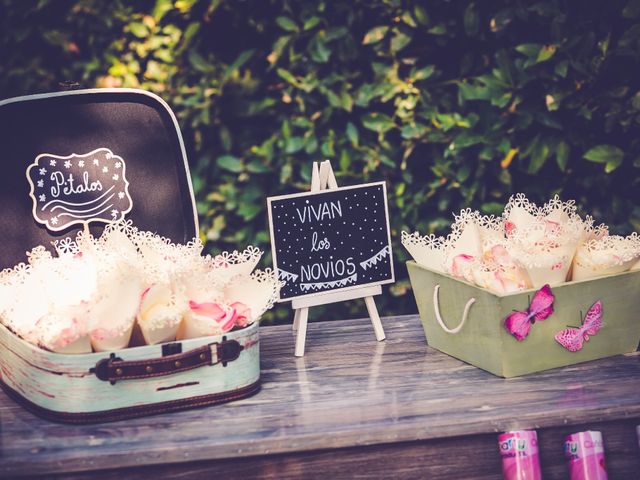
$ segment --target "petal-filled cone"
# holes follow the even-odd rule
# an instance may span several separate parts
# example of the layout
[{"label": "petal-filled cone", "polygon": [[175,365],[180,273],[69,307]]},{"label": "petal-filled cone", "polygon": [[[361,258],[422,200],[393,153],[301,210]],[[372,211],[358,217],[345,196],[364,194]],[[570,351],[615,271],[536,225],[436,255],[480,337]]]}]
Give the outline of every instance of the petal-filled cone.
[{"label": "petal-filled cone", "polygon": [[590,265],[585,265],[579,262],[574,262],[572,272],[572,280],[585,280],[605,275],[608,275],[620,273],[630,270],[636,260],[635,259],[630,261],[621,263],[622,264],[608,266],[606,267]]},{"label": "petal-filled cone", "polygon": [[129,343],[139,304],[140,281],[137,277],[118,272],[113,272],[101,280],[109,287],[101,289],[104,293],[101,298],[91,305],[88,310],[89,320],[93,325],[91,329],[91,341],[96,351],[106,351],[125,348]]},{"label": "petal-filled cone", "polygon": [[262,314],[266,311],[273,299],[274,293],[274,283],[270,281],[260,281],[254,276],[244,278],[240,281],[233,282],[225,288],[225,298],[232,303],[238,301],[242,302],[245,306],[249,308],[251,316],[251,323],[258,320]]},{"label": "petal-filled cone", "polygon": [[118,350],[126,348],[129,344],[134,323],[133,320],[130,324],[129,328],[121,332],[113,333],[106,332],[99,329],[92,331],[90,337],[90,342],[95,352],[100,352]]},{"label": "petal-filled cone", "polygon": [[412,257],[415,262],[433,270],[444,273],[444,238],[433,235],[420,236],[418,232],[411,234],[403,231],[401,237],[401,241],[404,246]]},{"label": "petal-filled cone", "polygon": [[255,268],[260,260],[260,256],[251,256],[246,259],[237,263],[224,263],[219,266],[215,267],[212,273],[213,276],[219,284],[223,284],[238,276],[249,276]]},{"label": "petal-filled cone", "polygon": [[57,348],[52,349],[52,351],[62,354],[75,354],[92,353],[92,347],[91,340],[89,335],[85,335],[63,347]]},{"label": "petal-filled cone", "polygon": [[157,284],[150,287],[143,293],[137,317],[139,327],[145,341],[148,345],[152,345],[175,340],[182,316],[182,308],[176,304],[176,296],[174,295],[170,286],[166,284]]}]

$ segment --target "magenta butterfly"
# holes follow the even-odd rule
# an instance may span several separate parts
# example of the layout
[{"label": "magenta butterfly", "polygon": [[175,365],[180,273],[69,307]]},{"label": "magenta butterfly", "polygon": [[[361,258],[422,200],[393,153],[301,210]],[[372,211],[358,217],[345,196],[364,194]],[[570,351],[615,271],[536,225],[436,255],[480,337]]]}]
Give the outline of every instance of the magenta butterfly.
[{"label": "magenta butterfly", "polygon": [[555,298],[550,287],[547,283],[539,290],[534,295],[529,308],[525,311],[515,311],[508,316],[504,322],[505,328],[519,341],[523,341],[529,334],[533,323],[547,319],[554,312],[553,305]]},{"label": "magenta butterfly", "polygon": [[569,351],[574,352],[581,350],[583,346],[583,341],[588,341],[590,336],[596,335],[603,325],[602,316],[602,303],[599,299],[589,309],[580,327],[571,327],[562,330],[555,335],[556,341]]}]

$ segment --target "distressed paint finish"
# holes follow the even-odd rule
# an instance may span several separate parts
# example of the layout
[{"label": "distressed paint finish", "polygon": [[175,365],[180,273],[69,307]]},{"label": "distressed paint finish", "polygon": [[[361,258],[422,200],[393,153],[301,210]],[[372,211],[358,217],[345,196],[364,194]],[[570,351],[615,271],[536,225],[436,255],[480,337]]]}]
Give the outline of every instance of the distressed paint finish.
[{"label": "distressed paint finish", "polygon": [[[468,283],[434,271],[410,261],[407,265],[414,293],[426,335],[431,346],[500,376],[511,377],[635,351],[640,340],[640,323],[638,319],[640,288],[640,270],[596,279],[569,283],[551,288],[555,297],[553,314],[545,320],[536,322],[532,327],[530,333],[522,342],[518,342],[503,326],[504,319],[515,310],[523,311],[527,308],[535,290],[500,296]],[[591,336],[580,351],[570,352],[554,340],[555,334],[568,326],[578,326],[589,309],[598,299],[603,303],[604,323],[597,335]],[[439,304],[443,322],[451,329],[460,323],[464,307],[470,298],[475,298],[475,303],[470,307],[468,318],[458,334],[446,333],[436,321],[433,296],[435,285],[439,285]]]},{"label": "distressed paint finish", "polygon": [[[155,378],[117,381],[115,385],[100,380],[90,371],[98,361],[108,357],[108,352],[74,355],[65,355],[44,351],[20,339],[0,324],[0,372],[4,383],[30,401],[43,408],[57,412],[76,413],[96,412],[175,400],[232,390],[252,384],[259,379],[259,356],[258,325],[254,324],[246,329],[224,334],[228,340],[236,340],[245,347],[238,358],[225,367],[221,364],[196,368],[192,370]],[[124,360],[138,360],[158,358],[162,356],[161,344],[127,349],[115,353]],[[181,341],[183,353],[206,344],[222,341],[222,335]]]},{"label": "distressed paint finish", "polygon": [[[434,474],[434,478],[456,478],[456,472],[470,472],[461,478],[500,478],[497,432],[513,429],[536,428],[546,446],[541,457],[546,478],[565,478],[562,435],[589,428],[602,430],[604,435],[611,478],[633,478],[626,473],[640,470],[640,463],[634,429],[640,421],[640,353],[623,355],[511,379],[502,379],[427,347],[418,316],[382,318],[388,340],[377,343],[366,319],[309,324],[309,346],[304,358],[294,358],[291,325],[261,328],[262,370],[263,391],[251,398],[217,406],[100,425],[68,426],[50,423],[33,416],[0,393],[0,477],[20,474],[60,474],[74,472],[89,478],[96,470],[117,469],[103,474],[108,478],[166,474],[219,472],[242,477],[293,478],[321,476],[326,471],[329,478],[349,478],[359,472],[373,477],[427,478],[425,472]],[[464,463],[478,464],[476,475]]]}]

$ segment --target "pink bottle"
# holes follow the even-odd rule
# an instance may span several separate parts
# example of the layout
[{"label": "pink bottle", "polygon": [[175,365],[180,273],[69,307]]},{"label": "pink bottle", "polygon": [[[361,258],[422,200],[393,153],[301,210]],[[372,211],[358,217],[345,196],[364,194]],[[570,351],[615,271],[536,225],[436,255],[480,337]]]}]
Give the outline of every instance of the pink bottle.
[{"label": "pink bottle", "polygon": [[505,432],[498,437],[499,446],[502,462],[503,478],[506,480],[542,480],[539,458],[537,436],[536,431],[521,430],[523,431],[517,431]]},{"label": "pink bottle", "polygon": [[608,478],[605,466],[604,447],[601,432],[597,431],[586,431],[576,433],[569,435],[565,438],[564,451],[568,462],[569,474],[570,480],[607,480]]}]

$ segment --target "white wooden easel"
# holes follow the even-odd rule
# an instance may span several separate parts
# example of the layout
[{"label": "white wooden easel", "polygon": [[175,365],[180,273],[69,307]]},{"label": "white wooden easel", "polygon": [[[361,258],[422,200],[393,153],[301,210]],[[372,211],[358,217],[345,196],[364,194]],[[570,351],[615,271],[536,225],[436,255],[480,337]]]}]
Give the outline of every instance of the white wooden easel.
[{"label": "white wooden easel", "polygon": [[[360,298],[364,299],[374,330],[377,342],[386,339],[373,296],[381,294],[382,290],[380,285],[376,285],[343,291],[323,293],[309,297],[292,300],[292,307],[295,311],[293,326],[293,330],[296,331],[295,357],[304,357],[308,316],[308,311],[310,307]],[[338,188],[337,182],[329,160],[325,160],[319,167],[317,162],[313,163],[311,186],[311,192],[318,192],[326,189],[333,190]]]}]

